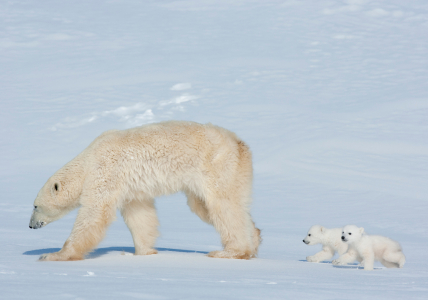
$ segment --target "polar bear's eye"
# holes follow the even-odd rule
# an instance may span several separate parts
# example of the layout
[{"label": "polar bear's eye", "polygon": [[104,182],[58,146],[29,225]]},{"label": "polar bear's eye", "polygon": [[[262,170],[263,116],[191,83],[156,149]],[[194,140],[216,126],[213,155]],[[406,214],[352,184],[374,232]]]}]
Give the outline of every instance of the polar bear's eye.
[{"label": "polar bear's eye", "polygon": [[311,236],[311,234],[308,234],[308,236]]},{"label": "polar bear's eye", "polygon": [[37,209],[37,206],[34,206],[34,209]]},{"label": "polar bear's eye", "polygon": [[58,185],[56,182],[54,186],[55,191],[58,191]]},{"label": "polar bear's eye", "polygon": [[352,235],[352,233],[347,233],[350,235]]}]

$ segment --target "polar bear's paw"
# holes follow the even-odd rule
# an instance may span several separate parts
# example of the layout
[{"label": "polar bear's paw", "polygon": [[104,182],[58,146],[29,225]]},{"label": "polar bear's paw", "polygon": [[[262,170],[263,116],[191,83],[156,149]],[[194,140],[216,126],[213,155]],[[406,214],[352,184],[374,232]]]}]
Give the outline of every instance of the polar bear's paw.
[{"label": "polar bear's paw", "polygon": [[249,259],[255,256],[247,252],[243,252],[227,250],[222,250],[224,251],[213,251],[208,253],[207,255],[208,257],[219,258],[238,259]]},{"label": "polar bear's paw", "polygon": [[343,265],[347,264],[339,259],[336,259],[332,261],[332,264],[335,265]]},{"label": "polar bear's paw", "polygon": [[56,252],[52,253],[43,254],[39,257],[39,261],[68,261],[83,260],[83,257],[73,257],[62,254],[64,253],[59,252]]},{"label": "polar bear's paw", "polygon": [[147,249],[140,250],[135,252],[135,255],[151,255],[156,254],[159,252],[155,249],[151,248],[145,248]]},{"label": "polar bear's paw", "polygon": [[305,258],[307,259],[306,260],[309,262],[313,262],[317,263],[321,261],[314,256],[309,256]]}]

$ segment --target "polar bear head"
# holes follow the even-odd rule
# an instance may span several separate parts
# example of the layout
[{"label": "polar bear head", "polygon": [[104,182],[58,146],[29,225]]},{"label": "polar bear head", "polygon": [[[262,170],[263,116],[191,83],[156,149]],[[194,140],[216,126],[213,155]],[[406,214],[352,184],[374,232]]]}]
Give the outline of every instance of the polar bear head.
[{"label": "polar bear head", "polygon": [[309,230],[307,235],[303,240],[304,243],[308,245],[313,245],[317,244],[322,243],[323,239],[326,230],[323,226],[317,225],[313,225]]},{"label": "polar bear head", "polygon": [[55,173],[45,184],[39,192],[34,202],[33,212],[30,220],[29,227],[33,229],[37,229],[43,227],[49,223],[59,219],[75,208],[79,206],[79,201],[78,201],[82,188],[82,180],[81,172],[77,172],[76,166],[72,164],[68,164]]},{"label": "polar bear head", "polygon": [[357,226],[353,225],[348,225],[344,227],[343,226],[342,233],[342,238],[341,236],[342,241],[348,243],[352,243],[361,239],[361,238],[364,233],[364,228],[358,228]]}]

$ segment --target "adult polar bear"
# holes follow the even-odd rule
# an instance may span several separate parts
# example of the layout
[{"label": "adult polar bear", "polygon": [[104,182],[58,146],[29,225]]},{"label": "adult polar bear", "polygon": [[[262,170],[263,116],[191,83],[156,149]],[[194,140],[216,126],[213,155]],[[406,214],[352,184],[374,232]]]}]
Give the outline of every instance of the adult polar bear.
[{"label": "adult polar bear", "polygon": [[256,256],[260,240],[260,230],[255,227],[250,215],[252,180],[252,158],[248,146],[233,133],[225,129],[209,124],[204,125],[192,122],[176,121],[169,121],[121,131],[117,130],[107,131],[93,141],[85,150],[59,170],[49,179],[38,194],[34,202],[34,209],[30,222],[30,228],[40,228],[60,218],[75,208],[80,207],[72,232],[60,251],[42,255],[39,260],[55,261],[80,260],[101,241],[109,224],[115,219],[115,211],[119,209],[133,237],[136,255],[145,255],[158,253],[153,247],[158,234],[158,221],[154,205],[154,198],[158,196],[183,191],[187,197],[187,202],[193,212],[206,222],[213,225],[219,233],[224,247],[222,251],[209,252],[209,257],[247,259]]}]

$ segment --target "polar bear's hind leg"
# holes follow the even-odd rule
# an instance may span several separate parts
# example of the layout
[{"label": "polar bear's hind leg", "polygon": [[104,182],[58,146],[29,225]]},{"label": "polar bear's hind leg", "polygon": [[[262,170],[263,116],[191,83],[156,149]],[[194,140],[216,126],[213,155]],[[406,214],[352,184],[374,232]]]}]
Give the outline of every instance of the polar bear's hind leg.
[{"label": "polar bear's hind leg", "polygon": [[252,222],[248,214],[245,210],[234,203],[229,199],[216,200],[207,202],[210,203],[207,205],[210,216],[214,226],[221,236],[221,240],[224,247],[224,251],[214,251],[209,253],[207,256],[219,258],[226,258],[249,259],[255,255],[252,241],[254,232]]},{"label": "polar bear's hind leg", "polygon": [[191,210],[193,212],[200,217],[200,219],[207,223],[212,225],[212,223],[209,217],[208,209],[207,208],[205,204],[204,200],[203,200],[192,192],[187,191],[189,192],[186,192],[187,199],[187,203]]},{"label": "polar bear's hind leg", "polygon": [[388,264],[381,263],[390,269],[392,264],[394,268],[402,268],[404,265],[405,261],[405,257],[402,251],[388,251],[384,253],[383,258],[384,261],[388,262]]},{"label": "polar bear's hind leg", "polygon": [[383,259],[380,260],[380,261],[382,265],[383,265],[388,268],[398,268],[398,264],[396,263],[390,262]]},{"label": "polar bear's hind leg", "polygon": [[121,213],[132,235],[135,248],[135,255],[146,255],[155,254],[158,252],[154,249],[155,241],[159,235],[158,228],[159,224],[154,203],[154,199],[146,199],[142,200],[134,200],[125,202],[121,208]]}]

